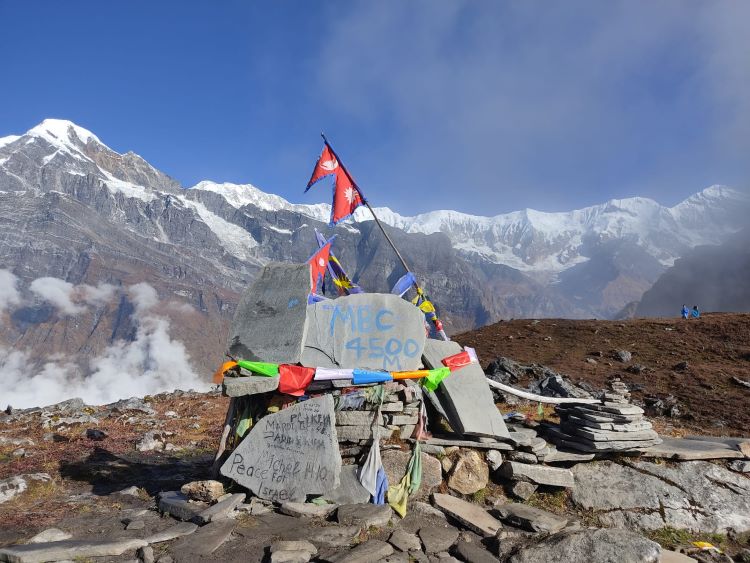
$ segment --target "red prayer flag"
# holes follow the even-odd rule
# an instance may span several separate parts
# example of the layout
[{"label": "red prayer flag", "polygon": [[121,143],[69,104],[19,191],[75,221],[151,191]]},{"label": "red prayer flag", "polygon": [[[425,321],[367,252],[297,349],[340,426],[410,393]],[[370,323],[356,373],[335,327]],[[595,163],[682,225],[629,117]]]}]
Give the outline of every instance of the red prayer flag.
[{"label": "red prayer flag", "polygon": [[350,216],[359,206],[364,204],[364,200],[358,188],[344,167],[338,160],[330,146],[326,143],[314,169],[305,191],[318,181],[330,175],[334,175],[334,186],[332,210],[330,224],[334,225]]},{"label": "red prayer flag", "polygon": [[279,380],[278,391],[282,393],[295,396],[299,396],[303,395],[307,387],[313,379],[315,372],[314,368],[282,364],[279,367]]},{"label": "red prayer flag", "polygon": [[442,360],[443,365],[447,367],[452,371],[459,369],[464,367],[472,362],[472,360],[468,352],[464,351],[458,353],[443,359]]},{"label": "red prayer flag", "polygon": [[327,267],[331,245],[331,241],[330,241],[319,249],[309,260],[311,275],[311,292],[315,294],[317,287],[318,281],[324,277],[327,270]]}]

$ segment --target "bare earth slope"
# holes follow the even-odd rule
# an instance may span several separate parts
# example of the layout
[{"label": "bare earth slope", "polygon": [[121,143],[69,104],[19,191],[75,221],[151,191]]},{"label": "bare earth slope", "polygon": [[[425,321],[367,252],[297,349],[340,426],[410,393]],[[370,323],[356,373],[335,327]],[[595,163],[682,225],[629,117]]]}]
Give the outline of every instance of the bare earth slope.
[{"label": "bare earth slope", "polygon": [[[672,394],[677,399],[681,415],[669,421],[679,430],[682,426],[687,432],[718,435],[746,435],[750,425],[750,389],[734,382],[731,377],[750,382],[750,314],[704,314],[700,319],[684,321],[678,318],[633,319],[622,321],[575,320],[555,319],[532,320],[526,319],[496,323],[455,337],[461,344],[475,347],[484,366],[500,355],[525,364],[536,363],[545,365],[569,377],[574,382],[585,381],[600,390],[611,377],[619,377],[628,384],[643,385],[642,390],[633,392],[634,401],[643,401],[649,394],[663,399]],[[624,364],[613,356],[616,350],[626,350],[632,353],[632,360]],[[636,364],[646,367],[641,373],[632,373],[626,369]],[[680,364],[687,361],[687,368]]]}]

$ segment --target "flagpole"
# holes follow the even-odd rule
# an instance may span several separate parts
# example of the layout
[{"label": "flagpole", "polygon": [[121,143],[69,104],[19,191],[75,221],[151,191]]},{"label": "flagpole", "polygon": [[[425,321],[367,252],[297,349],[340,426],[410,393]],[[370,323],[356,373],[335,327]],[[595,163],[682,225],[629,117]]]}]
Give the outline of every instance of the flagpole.
[{"label": "flagpole", "polygon": [[[324,133],[321,132],[321,136],[341,168],[344,172],[354,188],[356,189],[360,197],[371,213],[377,225],[407,272],[411,271],[401,254],[384,228],[366,197],[364,196],[356,182],[353,179],[333,148],[328,141]],[[444,330],[436,328],[443,340],[449,340]],[[420,294],[424,294],[415,279],[414,286]]]}]

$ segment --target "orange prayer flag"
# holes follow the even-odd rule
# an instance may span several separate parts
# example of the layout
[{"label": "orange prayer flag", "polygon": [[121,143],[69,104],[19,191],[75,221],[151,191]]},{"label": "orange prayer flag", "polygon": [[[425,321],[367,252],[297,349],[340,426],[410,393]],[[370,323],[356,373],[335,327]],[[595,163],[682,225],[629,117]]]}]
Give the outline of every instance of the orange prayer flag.
[{"label": "orange prayer flag", "polygon": [[391,372],[391,375],[394,380],[409,379],[418,379],[426,377],[429,375],[429,370],[418,370],[414,371],[409,371]]},{"label": "orange prayer flag", "polygon": [[222,384],[225,372],[234,367],[237,366],[237,362],[233,361],[228,361],[223,363],[221,367],[213,374],[213,383],[218,384]]}]

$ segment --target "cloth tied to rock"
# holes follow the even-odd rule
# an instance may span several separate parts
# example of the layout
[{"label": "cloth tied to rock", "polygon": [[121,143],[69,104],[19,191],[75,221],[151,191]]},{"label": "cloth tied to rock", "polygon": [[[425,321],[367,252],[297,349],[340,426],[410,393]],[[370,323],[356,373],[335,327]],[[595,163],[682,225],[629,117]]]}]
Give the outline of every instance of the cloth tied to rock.
[{"label": "cloth tied to rock", "polygon": [[258,375],[270,377],[277,376],[279,375],[279,364],[264,362],[241,360],[237,361],[238,366],[254,373]]},{"label": "cloth tied to rock", "polygon": [[216,384],[221,384],[224,378],[224,374],[230,369],[234,368],[238,365],[236,361],[226,361],[222,365],[213,375],[212,381]]},{"label": "cloth tied to rock", "polygon": [[472,358],[466,350],[460,352],[442,359],[443,365],[447,367],[452,371],[462,368],[473,362],[472,361]]},{"label": "cloth tied to rock", "polygon": [[450,375],[451,371],[449,367],[444,367],[431,370],[429,370],[429,375],[422,379],[422,385],[430,391],[434,392],[443,380]]},{"label": "cloth tied to rock", "polygon": [[382,372],[359,369],[354,369],[353,372],[352,382],[354,385],[358,385],[374,383],[380,383],[394,380],[389,372]]},{"label": "cloth tied to rock", "polygon": [[422,471],[421,448],[421,443],[417,441],[415,445],[404,476],[398,484],[388,488],[387,499],[390,506],[403,518],[406,514],[409,495],[418,490],[421,485]]},{"label": "cloth tied to rock", "polygon": [[326,380],[353,379],[353,369],[339,369],[319,367],[315,371],[314,379],[317,381],[322,380]]},{"label": "cloth tied to rock", "polygon": [[312,381],[315,373],[315,369],[306,367],[283,364],[279,366],[279,380],[278,391],[289,395],[298,396],[302,396],[310,382]]}]

